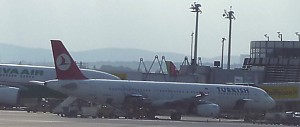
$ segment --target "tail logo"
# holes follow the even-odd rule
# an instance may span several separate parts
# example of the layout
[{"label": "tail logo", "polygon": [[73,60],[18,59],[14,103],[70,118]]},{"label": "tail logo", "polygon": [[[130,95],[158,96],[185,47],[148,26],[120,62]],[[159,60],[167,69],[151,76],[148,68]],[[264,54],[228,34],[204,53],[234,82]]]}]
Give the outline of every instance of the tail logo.
[{"label": "tail logo", "polygon": [[58,68],[59,69],[63,71],[68,70],[70,68],[71,64],[71,59],[68,55],[64,54],[60,54],[57,58],[56,60],[56,64]]}]

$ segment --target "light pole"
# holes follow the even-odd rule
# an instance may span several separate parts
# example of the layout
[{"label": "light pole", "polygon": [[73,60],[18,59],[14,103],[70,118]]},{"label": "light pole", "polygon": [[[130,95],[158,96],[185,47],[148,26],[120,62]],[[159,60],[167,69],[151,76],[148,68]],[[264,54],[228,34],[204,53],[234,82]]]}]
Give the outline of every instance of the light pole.
[{"label": "light pole", "polygon": [[230,63],[231,51],[231,33],[232,23],[232,19],[236,19],[235,18],[234,14],[233,16],[234,12],[232,10],[232,6],[230,6],[230,11],[226,12],[228,11],[224,10],[223,18],[224,17],[229,19],[229,36],[228,40],[229,38],[228,45],[228,59],[227,68],[229,71],[230,67]]},{"label": "light pole", "polygon": [[193,39],[194,32],[192,32],[191,37],[191,56],[190,57],[192,62],[193,60],[192,56],[193,50],[193,41],[194,37]]},{"label": "light pole", "polygon": [[300,43],[300,36],[299,32],[295,32],[295,33],[298,37]]},{"label": "light pole", "polygon": [[198,32],[198,18],[199,12],[202,13],[202,11],[200,9],[201,5],[196,3],[195,1],[194,4],[192,4],[190,8],[192,11],[190,12],[195,12],[196,14],[196,22],[195,35],[195,39],[194,54],[194,58],[191,62],[193,63],[190,63],[196,67],[197,63],[196,60],[197,62],[197,46]]},{"label": "light pole", "polygon": [[267,41],[269,41],[269,36],[267,34],[263,35],[267,38]]},{"label": "light pole", "polygon": [[221,61],[221,69],[223,69],[223,65],[224,53],[224,43],[226,39],[227,38],[222,38],[222,48]]},{"label": "light pole", "polygon": [[282,33],[281,32],[277,32],[278,34],[278,39],[279,37],[281,41],[283,41],[282,37]]}]

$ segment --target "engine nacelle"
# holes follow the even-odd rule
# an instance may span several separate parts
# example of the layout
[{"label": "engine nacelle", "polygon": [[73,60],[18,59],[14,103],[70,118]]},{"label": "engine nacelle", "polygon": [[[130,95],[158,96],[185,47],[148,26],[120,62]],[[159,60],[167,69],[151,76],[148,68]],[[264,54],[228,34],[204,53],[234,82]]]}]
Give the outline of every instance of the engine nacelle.
[{"label": "engine nacelle", "polygon": [[196,109],[197,115],[207,117],[216,117],[220,111],[220,106],[216,104],[211,103],[209,104],[201,104],[196,106]]},{"label": "engine nacelle", "polygon": [[9,105],[17,105],[19,101],[19,88],[11,87],[0,87],[0,104]]}]

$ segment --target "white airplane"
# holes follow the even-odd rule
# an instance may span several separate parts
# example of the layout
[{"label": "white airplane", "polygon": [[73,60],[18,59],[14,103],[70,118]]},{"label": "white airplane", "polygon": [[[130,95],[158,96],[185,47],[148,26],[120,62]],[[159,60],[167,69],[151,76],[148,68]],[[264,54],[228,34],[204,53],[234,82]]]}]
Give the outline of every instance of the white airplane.
[{"label": "white airplane", "polygon": [[249,112],[264,112],[274,107],[276,102],[263,90],[257,87],[233,85],[212,84],[190,83],[163,82],[145,81],[114,80],[100,79],[89,79],[84,76],[78,68],[70,55],[63,45],[61,41],[57,40],[51,40],[52,47],[56,71],[58,79],[46,81],[44,84],[51,89],[59,91],[68,95],[92,101],[99,104],[109,104],[120,108],[121,109],[135,109],[131,107],[136,107],[143,108],[148,111],[146,115],[150,118],[154,118],[155,115],[171,115],[171,120],[180,120],[182,114],[195,114],[201,116],[217,116],[220,110],[243,110]]},{"label": "white airplane", "polygon": [[[0,85],[4,86],[0,88],[0,104],[11,105],[15,105],[19,104],[21,98],[62,98],[66,97],[66,95],[48,88],[42,85],[38,85],[38,84],[33,82],[42,82],[53,79],[56,79],[55,67],[37,66],[26,65],[6,64],[0,64]],[[90,78],[113,79],[118,80],[119,78],[113,75],[100,71],[91,70],[87,69],[81,69],[81,70],[85,76]]]}]

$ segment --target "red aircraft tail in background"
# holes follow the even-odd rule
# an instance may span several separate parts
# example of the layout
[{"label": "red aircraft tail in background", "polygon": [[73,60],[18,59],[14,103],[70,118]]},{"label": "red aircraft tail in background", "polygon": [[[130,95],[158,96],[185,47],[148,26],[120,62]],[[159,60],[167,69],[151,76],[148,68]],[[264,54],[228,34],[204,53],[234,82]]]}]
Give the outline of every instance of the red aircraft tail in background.
[{"label": "red aircraft tail in background", "polygon": [[166,61],[167,70],[169,75],[173,76],[177,76],[178,70],[177,71],[176,67],[172,61]]},{"label": "red aircraft tail in background", "polygon": [[61,80],[68,79],[87,79],[82,73],[73,59],[60,40],[51,40],[52,49],[55,66],[56,71],[57,79],[63,79]]}]

